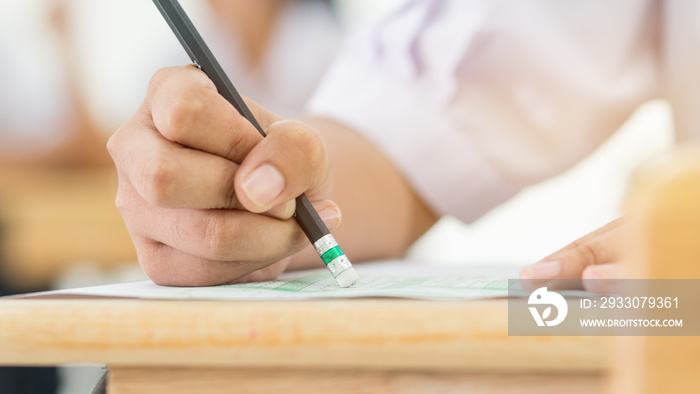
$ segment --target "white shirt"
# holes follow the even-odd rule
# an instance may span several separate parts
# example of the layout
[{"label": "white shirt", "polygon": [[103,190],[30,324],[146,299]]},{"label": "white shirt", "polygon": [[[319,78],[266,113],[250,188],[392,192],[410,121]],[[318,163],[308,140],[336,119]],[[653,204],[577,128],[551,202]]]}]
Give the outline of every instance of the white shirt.
[{"label": "white shirt", "polygon": [[665,96],[674,106],[677,135],[681,140],[700,139],[700,100],[700,1],[614,0],[563,1],[559,0],[502,1],[452,0],[413,0],[358,32],[347,44],[309,104],[310,114],[332,118],[357,129],[382,150],[437,214],[451,214],[469,223],[528,185],[568,169],[607,139],[643,101]]}]

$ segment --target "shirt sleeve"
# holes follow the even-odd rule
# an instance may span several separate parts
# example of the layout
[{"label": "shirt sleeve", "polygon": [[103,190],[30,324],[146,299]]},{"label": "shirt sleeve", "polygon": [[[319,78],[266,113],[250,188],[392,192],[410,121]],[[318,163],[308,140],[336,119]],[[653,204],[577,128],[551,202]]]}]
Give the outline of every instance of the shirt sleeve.
[{"label": "shirt sleeve", "polygon": [[611,135],[640,103],[657,94],[656,35],[654,2],[592,0],[588,2],[535,0],[527,1],[413,0],[358,31],[346,45],[307,107],[311,115],[334,119],[358,130],[387,156],[430,207],[438,214],[450,214],[470,223],[526,186],[568,169]]}]

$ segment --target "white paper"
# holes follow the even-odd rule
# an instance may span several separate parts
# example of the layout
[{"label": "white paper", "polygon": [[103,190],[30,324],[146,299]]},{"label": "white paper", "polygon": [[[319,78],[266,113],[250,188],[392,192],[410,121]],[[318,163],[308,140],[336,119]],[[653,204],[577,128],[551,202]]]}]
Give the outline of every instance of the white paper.
[{"label": "white paper", "polygon": [[189,300],[291,300],[378,297],[386,297],[443,300],[463,300],[502,297],[508,297],[508,278],[514,278],[512,269],[481,269],[473,267],[435,266],[397,261],[392,262],[370,263],[355,265],[359,278],[356,284],[349,288],[340,288],[326,268],[321,269],[286,273],[275,281],[204,287],[171,287],[159,286],[150,281],[135,282],[37,293],[31,296],[59,296],[63,295],[121,297],[150,299]]}]

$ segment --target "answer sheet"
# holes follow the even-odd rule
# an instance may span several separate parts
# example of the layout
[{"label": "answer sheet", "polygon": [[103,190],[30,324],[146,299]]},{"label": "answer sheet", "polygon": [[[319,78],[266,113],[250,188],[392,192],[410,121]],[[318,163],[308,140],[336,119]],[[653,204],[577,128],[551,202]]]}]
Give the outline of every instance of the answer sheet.
[{"label": "answer sheet", "polygon": [[326,269],[290,272],[273,281],[203,287],[171,287],[159,286],[150,281],[145,281],[63,290],[33,294],[30,296],[58,296],[65,295],[119,297],[150,299],[196,300],[295,300],[376,297],[385,297],[442,300],[462,300],[504,297],[508,296],[508,277],[502,274],[511,274],[513,270],[495,269],[478,269],[473,267],[433,266],[423,264],[419,265],[400,261],[358,264],[354,266],[359,276],[358,282],[349,288],[340,288],[334,279]]}]

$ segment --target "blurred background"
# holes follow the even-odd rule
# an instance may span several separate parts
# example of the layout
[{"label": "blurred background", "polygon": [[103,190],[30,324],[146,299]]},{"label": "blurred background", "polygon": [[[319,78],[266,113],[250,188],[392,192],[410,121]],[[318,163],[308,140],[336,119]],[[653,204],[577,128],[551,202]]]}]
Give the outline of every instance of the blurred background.
[{"label": "blurred background", "polygon": [[[21,292],[143,279],[131,242],[113,202],[116,191],[116,175],[105,147],[108,137],[140,106],[150,77],[160,67],[190,63],[186,55],[150,0],[97,1],[93,0],[0,0],[0,295]],[[566,173],[528,189],[469,226],[447,216],[412,247],[407,259],[429,263],[517,266],[533,262],[620,215],[620,205],[630,173],[642,161],[668,148],[673,142],[671,111],[666,101],[653,101],[641,106],[622,128],[588,159]],[[284,117],[301,117],[304,105],[348,32],[396,5],[402,0],[181,0],[186,9],[239,90]],[[0,368],[0,391],[11,394],[36,392],[89,393],[102,371],[99,366],[40,370],[43,378],[32,378],[35,369]]]}]

